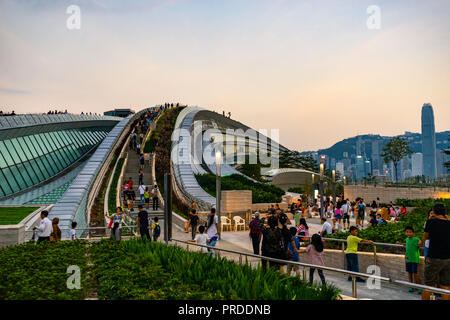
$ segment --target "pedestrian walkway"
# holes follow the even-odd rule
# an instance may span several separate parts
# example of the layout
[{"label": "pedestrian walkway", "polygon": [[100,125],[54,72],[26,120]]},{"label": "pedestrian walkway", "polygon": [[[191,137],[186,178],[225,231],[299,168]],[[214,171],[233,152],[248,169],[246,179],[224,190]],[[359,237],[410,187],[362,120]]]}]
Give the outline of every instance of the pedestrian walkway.
[{"label": "pedestrian walkway", "polygon": [[[141,202],[140,201],[139,184],[140,156],[137,152],[132,149],[128,148],[127,161],[126,167],[124,173],[124,184],[130,177],[133,181],[133,189],[136,195],[135,204],[132,211],[127,214],[129,218],[133,221],[132,225],[136,223],[138,212],[138,206]],[[152,178],[152,167],[150,166],[148,161],[145,161],[143,172],[144,173],[143,182],[145,186],[149,188],[150,192],[154,186],[154,182]],[[158,208],[156,211],[152,210],[153,204],[151,197],[150,198],[149,209],[146,209],[149,215],[149,225],[154,217],[158,217],[161,223],[164,216],[164,212],[162,207],[158,203]],[[123,197],[123,193],[121,196]]]}]

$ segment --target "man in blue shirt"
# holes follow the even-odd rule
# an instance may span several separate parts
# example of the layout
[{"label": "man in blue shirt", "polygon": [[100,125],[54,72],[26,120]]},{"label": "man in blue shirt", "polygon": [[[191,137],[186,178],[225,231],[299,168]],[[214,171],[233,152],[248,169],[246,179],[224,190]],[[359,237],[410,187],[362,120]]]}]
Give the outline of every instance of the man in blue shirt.
[{"label": "man in blue shirt", "polygon": [[140,235],[144,241],[146,237],[151,242],[151,238],[149,232],[148,213],[144,210],[143,205],[139,204],[138,207],[139,212],[138,213],[137,226],[140,231]]}]

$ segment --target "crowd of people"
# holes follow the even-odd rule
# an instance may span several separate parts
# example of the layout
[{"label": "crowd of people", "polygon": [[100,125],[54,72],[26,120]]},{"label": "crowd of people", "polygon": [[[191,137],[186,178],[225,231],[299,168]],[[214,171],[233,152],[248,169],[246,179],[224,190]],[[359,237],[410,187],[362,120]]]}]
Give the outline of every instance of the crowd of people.
[{"label": "crowd of people", "polygon": [[[268,210],[267,218],[260,219],[260,215],[257,211],[249,224],[250,233],[254,254],[261,254],[268,257],[289,261],[299,261],[299,254],[307,252],[309,264],[323,266],[323,243],[322,238],[334,232],[341,230],[336,224],[340,224],[343,219],[348,226],[349,234],[346,240],[345,258],[347,270],[359,273],[358,250],[358,244],[362,242],[373,243],[373,241],[358,237],[358,233],[364,224],[366,205],[363,199],[359,198],[352,203],[342,197],[338,197],[336,207],[331,207],[333,202],[329,203],[327,212],[321,219],[322,227],[319,232],[310,236],[310,229],[306,220],[311,204],[302,207],[301,200],[291,206],[290,211],[294,211],[295,226],[288,228],[287,217],[278,204],[272,205]],[[423,239],[417,239],[413,226],[406,226],[404,231],[405,241],[401,243],[405,246],[406,271],[410,282],[420,284],[421,280],[418,274],[418,267],[420,263],[419,247],[424,246],[425,268],[425,285],[432,286],[439,286],[445,289],[450,290],[450,221],[444,205],[438,203],[430,209],[427,220],[424,226],[424,234]],[[407,209],[403,206],[397,208],[391,203],[383,206],[377,198],[369,207],[369,226],[376,226],[380,224],[397,221],[400,215],[408,215]],[[297,271],[295,266],[285,263],[268,262],[270,266],[280,267],[280,271],[284,273],[284,265],[288,265],[287,272],[291,275],[292,270]],[[431,293],[427,291],[417,290],[423,299],[429,299]],[[350,215],[354,216],[356,224],[350,226]],[[313,281],[314,268],[310,269],[310,281]],[[299,245],[303,242],[310,243],[305,247]],[[356,282],[364,282],[365,280],[357,277]],[[323,274],[319,272],[319,276],[324,284]],[[333,225],[328,222],[326,218],[332,218]],[[449,295],[443,295],[443,299],[450,299]],[[409,292],[414,292],[414,288],[409,288]],[[352,281],[351,276],[347,280]]]},{"label": "crowd of people", "polygon": [[16,114],[14,110],[10,112],[5,112],[1,110],[0,111],[0,116],[15,116]]}]

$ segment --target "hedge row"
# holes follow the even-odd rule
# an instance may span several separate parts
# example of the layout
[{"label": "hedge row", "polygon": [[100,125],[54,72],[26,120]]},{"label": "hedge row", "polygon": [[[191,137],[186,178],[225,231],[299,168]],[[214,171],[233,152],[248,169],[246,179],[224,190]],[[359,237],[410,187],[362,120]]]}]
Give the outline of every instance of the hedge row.
[{"label": "hedge row", "polygon": [[[281,275],[275,268],[264,271],[259,268],[252,268],[249,264],[241,265],[224,258],[215,258],[205,253],[185,251],[179,247],[135,239],[126,241],[103,240],[94,244],[80,240],[36,245],[32,242],[0,249],[0,299],[34,300],[39,299],[84,299],[89,296],[107,300],[153,299],[157,300],[180,299],[238,299],[327,300],[337,299],[339,292],[333,285],[309,285],[298,278]],[[67,273],[68,267],[74,265],[80,267],[81,289],[68,289],[66,280],[72,275]]]}]

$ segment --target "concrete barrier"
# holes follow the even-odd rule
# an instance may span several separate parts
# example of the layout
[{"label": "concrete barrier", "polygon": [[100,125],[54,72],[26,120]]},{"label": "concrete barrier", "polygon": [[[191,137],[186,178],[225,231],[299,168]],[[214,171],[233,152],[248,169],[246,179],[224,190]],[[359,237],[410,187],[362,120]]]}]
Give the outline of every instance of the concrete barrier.
[{"label": "concrete barrier", "polygon": [[20,244],[25,242],[25,225],[22,223],[20,223],[16,225],[0,225],[0,247],[3,247],[13,245]]}]

